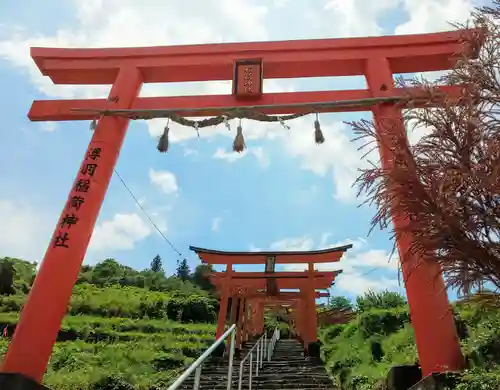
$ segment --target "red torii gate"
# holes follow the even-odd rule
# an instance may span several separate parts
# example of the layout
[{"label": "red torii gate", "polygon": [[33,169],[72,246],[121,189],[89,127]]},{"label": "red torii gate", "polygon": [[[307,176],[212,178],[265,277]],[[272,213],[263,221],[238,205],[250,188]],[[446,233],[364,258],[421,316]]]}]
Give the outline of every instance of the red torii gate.
[{"label": "red torii gate", "polygon": [[[294,296],[285,296],[281,295],[275,296],[267,296],[248,294],[236,294],[232,295],[231,315],[230,317],[231,323],[237,323],[236,349],[241,349],[243,343],[251,336],[260,335],[265,331],[264,326],[264,313],[266,308],[270,308],[277,312],[286,307],[297,307],[298,303],[305,298],[299,292]],[[316,292],[316,299],[330,295],[327,293]],[[295,334],[300,337],[302,332],[293,329]],[[238,308],[244,312],[238,316]],[[302,338],[304,345],[306,343]]]},{"label": "red torii gate", "polygon": [[[216,335],[217,339],[223,334],[229,298],[238,298],[242,304],[247,305],[253,309],[257,306],[258,310],[254,314],[250,322],[257,321],[261,325],[257,329],[263,329],[263,307],[267,303],[285,302],[297,304],[301,310],[301,314],[307,318],[315,313],[316,307],[315,300],[326,295],[314,290],[329,288],[340,271],[332,272],[287,272],[263,273],[255,272],[251,273],[233,272],[229,277],[225,274],[215,273],[211,279],[220,294],[220,307]],[[306,351],[309,344],[317,340],[316,330],[318,324],[312,319],[303,325],[302,333],[306,335],[303,340]],[[270,279],[274,279],[277,284],[274,296],[268,288]],[[300,289],[299,293],[281,291],[287,289]],[[236,299],[231,302],[235,305]],[[238,336],[237,340],[242,340]]]},{"label": "red torii gate", "polygon": [[[94,133],[23,310],[14,336],[0,368],[1,373],[18,373],[39,382],[43,376],[83,260],[131,118],[136,118],[155,110],[182,113],[187,116],[211,116],[224,114],[229,107],[248,107],[248,97],[260,112],[270,114],[310,112],[311,103],[315,112],[371,111],[384,144],[380,150],[383,167],[391,167],[392,132],[405,132],[400,110],[395,104],[407,93],[394,87],[393,74],[445,70],[451,68],[464,50],[461,31],[433,34],[337,39],[302,40],[279,42],[242,43],[133,48],[85,49],[31,48],[31,55],[42,73],[58,84],[111,84],[112,88],[107,99],[87,99],[34,101],[28,116],[33,121],[93,120],[101,116]],[[420,361],[424,375],[434,372],[462,369],[463,361],[457,335],[444,284],[438,265],[430,261],[423,262],[408,250],[412,237],[401,233],[409,221],[406,215],[394,215],[398,246]],[[262,78],[280,78],[364,75],[369,89],[358,90],[279,93],[262,93]],[[155,82],[226,80],[234,79],[234,93],[230,95],[167,97],[138,97],[142,84]],[[441,88],[445,95],[456,97],[460,96],[460,86]],[[334,101],[349,101],[350,104],[330,104]],[[255,82],[255,89],[248,85],[248,81]],[[251,65],[241,61],[251,59]]]},{"label": "red torii gate", "polygon": [[[217,325],[216,338],[220,337],[223,333],[227,315],[229,298],[232,298],[231,321],[235,320],[237,302],[235,298],[244,306],[251,306],[251,316],[249,322],[244,313],[242,321],[238,323],[239,332],[245,329],[245,322],[249,323],[252,335],[263,331],[264,321],[264,314],[263,307],[267,299],[279,300],[283,301],[288,298],[288,302],[296,304],[300,317],[308,320],[301,321],[297,328],[303,340],[305,350],[309,351],[309,344],[317,342],[317,320],[316,305],[317,289],[324,290],[330,288],[334,281],[341,271],[320,272],[314,270],[314,263],[337,262],[352,245],[313,251],[237,252],[220,251],[194,247],[189,248],[198,254],[202,262],[213,265],[225,265],[225,272],[212,272],[211,281],[217,289],[220,295],[220,306]],[[275,264],[307,264],[307,270],[303,272],[275,272]],[[235,272],[232,267],[237,264],[265,265],[265,272]],[[292,293],[281,290],[299,289],[301,293]],[[241,345],[242,337],[238,334],[237,341]]]}]

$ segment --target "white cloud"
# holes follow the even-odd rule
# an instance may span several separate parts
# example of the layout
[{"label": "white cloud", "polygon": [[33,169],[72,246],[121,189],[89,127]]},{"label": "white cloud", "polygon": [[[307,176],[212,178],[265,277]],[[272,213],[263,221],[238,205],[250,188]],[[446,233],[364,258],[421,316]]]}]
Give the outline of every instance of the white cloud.
[{"label": "white cloud", "polygon": [[361,295],[369,291],[382,291],[386,290],[393,291],[400,291],[400,288],[397,279],[384,277],[370,278],[363,274],[356,272],[348,274],[341,274],[336,280],[335,287],[343,291],[356,295]]},{"label": "white cloud", "polygon": [[188,148],[184,149],[184,156],[192,156],[197,157],[199,153],[198,152],[196,149],[195,149]]},{"label": "white cloud", "polygon": [[289,0],[274,0],[274,6],[277,8],[281,8],[287,6],[287,5],[289,2]]},{"label": "white cloud", "polygon": [[22,201],[14,201],[6,199],[0,199],[0,256],[17,257],[25,260],[40,262],[48,246],[54,226],[51,226],[51,222],[55,225],[56,221],[51,221],[50,216],[45,215],[43,211],[33,207],[29,204]]},{"label": "white cloud", "polygon": [[[316,19],[321,30],[325,36],[343,37],[385,35],[393,32],[382,29],[381,21],[388,13],[403,10],[407,19],[395,28],[395,34],[412,34],[451,30],[452,28],[449,22],[464,22],[469,16],[473,6],[480,1],[462,0],[382,0],[376,1],[354,0],[331,0],[325,5],[323,10],[309,11],[309,19]],[[328,23],[333,17],[337,23]],[[329,16],[320,19],[320,14]]]},{"label": "white cloud", "polygon": [[[139,3],[133,0],[88,0],[75,2],[77,22],[59,29],[54,35],[43,35],[12,26],[9,39],[0,41],[0,57],[4,57],[16,66],[26,70],[39,90],[47,95],[67,98],[74,97],[105,96],[110,86],[82,87],[52,85],[49,79],[42,76],[29,55],[29,46],[54,47],[124,47],[207,43],[229,41],[267,40],[268,36],[265,21],[267,10],[265,6],[255,5],[249,0],[206,0],[202,2],[195,0],[187,0],[180,2],[167,2],[159,0],[151,0]],[[155,88],[167,91],[172,88],[163,86]],[[112,10],[112,17],[107,16]]]},{"label": "white cloud", "polygon": [[42,130],[43,131],[48,132],[52,132],[56,130],[57,130],[58,124],[57,126],[57,122],[53,122],[49,121],[47,122],[42,122],[39,124]]},{"label": "white cloud", "polygon": [[330,0],[324,7],[323,12],[327,14],[326,19],[331,20],[332,16],[336,19],[336,23],[330,23],[330,29],[332,29],[336,37],[363,36],[382,35],[383,31],[382,27],[378,23],[380,18],[390,10],[398,5],[399,0],[380,0],[376,1],[354,0]]},{"label": "white cloud", "polygon": [[409,17],[408,20],[396,27],[395,34],[410,34],[452,30],[450,22],[465,22],[470,16],[473,6],[473,2],[469,0],[403,0],[403,6]]},{"label": "white cloud", "polygon": [[313,249],[314,243],[313,239],[307,236],[301,236],[303,237],[287,238],[271,243],[270,248],[271,250],[280,251],[308,251]]},{"label": "white cloud", "polygon": [[168,171],[155,171],[152,167],[149,171],[149,177],[151,182],[159,188],[167,195],[178,193],[179,189],[176,178],[174,174]]},{"label": "white cloud", "polygon": [[250,244],[249,249],[250,252],[257,252],[262,251],[262,249],[258,247],[257,248],[254,244]]},{"label": "white cloud", "polygon": [[[0,257],[6,256],[19,258],[30,261],[41,261],[49,244],[57,219],[22,201],[13,201],[5,199],[0,199],[0,246]],[[133,249],[137,242],[149,236],[152,232],[151,226],[135,213],[124,213],[115,215],[112,219],[103,221],[95,227],[90,243],[87,258],[93,258],[96,252]],[[165,228],[164,223],[160,223],[161,228]]]},{"label": "white cloud", "polygon": [[223,160],[229,163],[232,163],[250,154],[254,156],[257,160],[259,166],[263,168],[267,168],[270,164],[270,160],[268,156],[262,147],[254,147],[256,148],[247,149],[239,153],[232,151],[225,151],[224,148],[218,148],[212,156],[213,158]]},{"label": "white cloud", "polygon": [[130,213],[128,214],[116,214],[111,220],[103,221],[96,226],[92,235],[91,241],[88,250],[97,251],[129,250],[133,249],[135,244],[149,236],[153,232],[150,227],[137,213]]},{"label": "white cloud", "polygon": [[[389,262],[390,253],[384,250],[368,248],[367,241],[362,238],[348,239],[334,243],[328,243],[331,233],[323,233],[319,240],[315,240],[309,235],[287,238],[271,243],[270,250],[291,251],[306,251],[353,244],[353,248],[346,251],[340,262],[315,264],[315,269],[320,271],[343,270],[342,274],[337,277],[334,287],[349,293],[362,294],[370,290],[400,290],[397,278],[398,260],[394,255]],[[291,271],[301,271],[307,269],[307,264],[286,264],[283,269]],[[376,273],[380,271],[385,271],[383,276]]]},{"label": "white cloud", "polygon": [[251,152],[256,158],[258,162],[259,165],[263,168],[268,168],[270,164],[270,160],[268,156],[264,151],[263,147],[252,148]]},{"label": "white cloud", "polygon": [[232,151],[225,151],[224,148],[218,148],[212,156],[213,158],[223,160],[229,163],[232,163],[246,156],[247,152],[246,150],[243,151],[239,153]]},{"label": "white cloud", "polygon": [[[306,119],[293,121],[290,136],[284,136],[285,148],[290,155],[301,158],[301,165],[303,169],[311,171],[320,176],[332,175],[335,186],[335,199],[346,202],[352,202],[356,200],[356,188],[351,187],[359,174],[358,169],[366,165],[368,160],[362,160],[363,152],[358,151],[358,144],[351,142],[352,136],[348,127],[341,122],[326,123],[322,124],[322,129],[325,139],[325,143],[316,146],[313,137],[312,123]],[[378,161],[377,150],[368,157],[374,162]],[[305,129],[310,128],[310,133]]]},{"label": "white cloud", "polygon": [[217,232],[219,231],[221,223],[222,223],[222,217],[214,217],[212,220],[211,227],[212,231]]}]

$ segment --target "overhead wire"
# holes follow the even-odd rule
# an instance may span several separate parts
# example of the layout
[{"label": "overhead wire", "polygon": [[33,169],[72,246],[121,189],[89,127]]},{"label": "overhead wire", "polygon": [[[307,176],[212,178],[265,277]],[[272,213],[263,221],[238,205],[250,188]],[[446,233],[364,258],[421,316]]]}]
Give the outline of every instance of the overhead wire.
[{"label": "overhead wire", "polygon": [[114,172],[128,192],[135,202],[136,204],[146,217],[154,228],[171,248],[174,252],[183,259],[185,259],[185,257],[166,236],[156,224],[148,213],[141,204],[137,198],[129,187],[125,182],[122,176],[118,173],[116,169],[114,169]]}]

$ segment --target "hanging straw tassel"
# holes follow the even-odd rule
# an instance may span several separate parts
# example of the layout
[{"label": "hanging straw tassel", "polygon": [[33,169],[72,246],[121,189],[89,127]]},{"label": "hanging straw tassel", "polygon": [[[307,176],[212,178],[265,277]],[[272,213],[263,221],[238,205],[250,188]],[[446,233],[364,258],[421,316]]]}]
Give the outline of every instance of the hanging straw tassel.
[{"label": "hanging straw tassel", "polygon": [[240,153],[245,149],[245,142],[244,137],[242,131],[241,120],[240,118],[240,122],[237,128],[237,133],[234,140],[233,145],[233,151]]},{"label": "hanging straw tassel", "polygon": [[91,132],[92,131],[95,131],[96,127],[97,129],[98,122],[96,118],[94,118],[91,123],[89,128]]},{"label": "hanging straw tassel", "polygon": [[168,139],[169,131],[169,121],[171,120],[168,120],[163,133],[159,139],[157,147],[160,153],[165,153],[168,151],[169,145],[169,137]]},{"label": "hanging straw tassel", "polygon": [[317,112],[316,114],[316,119],[314,123],[315,133],[315,140],[316,144],[323,144],[325,141],[325,139],[320,126],[319,118]]},{"label": "hanging straw tassel", "polygon": [[223,122],[226,127],[228,131],[231,131],[231,127],[229,122],[228,117],[227,115],[222,115],[223,119]]}]

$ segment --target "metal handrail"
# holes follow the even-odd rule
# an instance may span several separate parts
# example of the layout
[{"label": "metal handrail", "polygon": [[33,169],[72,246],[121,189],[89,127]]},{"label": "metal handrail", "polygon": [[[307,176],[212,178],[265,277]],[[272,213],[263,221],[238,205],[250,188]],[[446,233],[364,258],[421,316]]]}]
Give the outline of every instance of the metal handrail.
[{"label": "metal handrail", "polygon": [[269,343],[268,348],[268,361],[270,361],[272,356],[274,352],[276,342],[280,339],[280,331],[278,327],[276,327],[273,333],[273,335]]},{"label": "metal handrail", "polygon": [[177,390],[187,378],[196,370],[193,390],[198,390],[200,382],[202,367],[202,365],[207,358],[211,355],[213,351],[231,335],[229,360],[228,375],[227,390],[231,390],[233,367],[233,363],[235,346],[236,324],[234,324],[218,339],[181,375],[167,390]]},{"label": "metal handrail", "polygon": [[238,390],[242,390],[243,376],[243,367],[246,360],[249,359],[249,369],[248,386],[248,390],[252,390],[253,364],[253,354],[255,349],[257,350],[256,357],[256,370],[255,375],[258,376],[260,367],[261,369],[265,358],[269,361],[271,360],[272,354],[274,351],[274,347],[276,342],[279,338],[280,333],[278,328],[276,327],[273,333],[272,337],[268,342],[267,337],[267,332],[264,333],[250,350],[245,357],[241,360],[239,370]]}]

